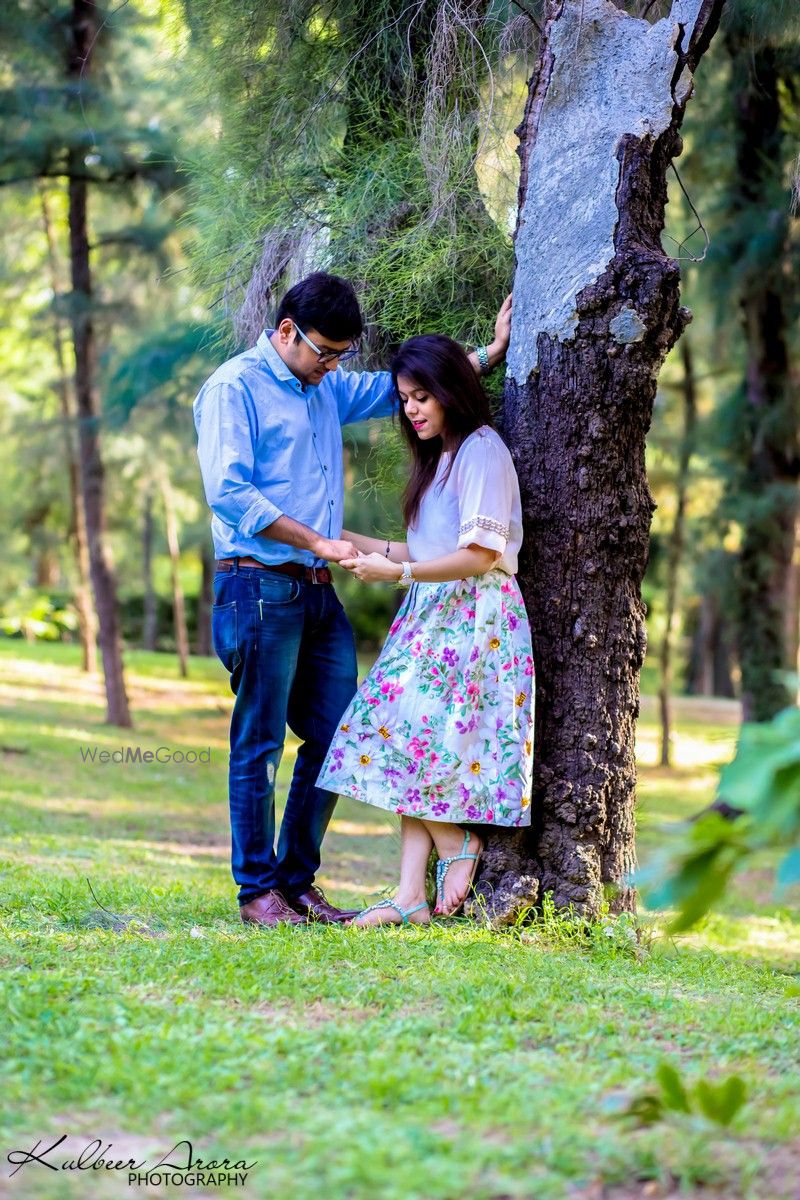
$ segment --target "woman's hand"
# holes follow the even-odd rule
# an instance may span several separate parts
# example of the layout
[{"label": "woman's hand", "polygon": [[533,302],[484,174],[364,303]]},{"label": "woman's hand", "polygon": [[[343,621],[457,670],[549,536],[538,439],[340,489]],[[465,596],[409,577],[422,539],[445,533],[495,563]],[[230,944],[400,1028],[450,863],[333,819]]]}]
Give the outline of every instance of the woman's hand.
[{"label": "woman's hand", "polygon": [[504,357],[510,341],[510,333],[513,295],[509,294],[504,301],[498,313],[495,324],[494,340],[490,348],[498,358]]},{"label": "woman's hand", "polygon": [[393,562],[381,554],[375,552],[368,554],[359,554],[357,558],[344,559],[340,560],[339,565],[347,570],[362,582],[396,582],[402,576],[402,568],[400,564]]}]

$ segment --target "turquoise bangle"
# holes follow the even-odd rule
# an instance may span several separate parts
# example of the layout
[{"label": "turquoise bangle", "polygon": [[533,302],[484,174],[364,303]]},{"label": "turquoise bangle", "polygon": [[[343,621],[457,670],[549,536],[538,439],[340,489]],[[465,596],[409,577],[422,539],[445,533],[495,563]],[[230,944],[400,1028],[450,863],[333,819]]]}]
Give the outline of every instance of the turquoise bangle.
[{"label": "turquoise bangle", "polygon": [[475,352],[479,363],[481,374],[487,374],[490,370],[488,347],[484,346],[477,346]]}]

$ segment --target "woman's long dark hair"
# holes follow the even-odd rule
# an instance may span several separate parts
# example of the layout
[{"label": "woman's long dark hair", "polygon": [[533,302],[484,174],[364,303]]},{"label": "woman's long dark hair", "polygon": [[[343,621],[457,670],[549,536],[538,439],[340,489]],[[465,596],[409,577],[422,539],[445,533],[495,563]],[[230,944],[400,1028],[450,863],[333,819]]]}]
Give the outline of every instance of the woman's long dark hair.
[{"label": "woman's long dark hair", "polygon": [[445,424],[442,436],[423,440],[418,437],[400,400],[400,424],[412,456],[411,474],[403,495],[402,508],[406,526],[412,525],[418,516],[421,500],[433,482],[443,451],[453,452],[443,483],[448,477],[458,450],[468,435],[483,425],[494,426],[489,402],[477,375],[464,350],[458,343],[446,336],[434,334],[412,337],[401,345],[391,364],[391,373],[399,398],[398,377],[402,375],[439,402],[443,406]]}]

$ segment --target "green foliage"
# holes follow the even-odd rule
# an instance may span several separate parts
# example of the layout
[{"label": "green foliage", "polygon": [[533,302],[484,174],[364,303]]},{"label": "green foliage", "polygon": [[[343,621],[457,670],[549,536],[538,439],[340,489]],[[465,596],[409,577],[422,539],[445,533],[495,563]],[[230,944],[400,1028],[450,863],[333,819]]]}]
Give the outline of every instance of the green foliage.
[{"label": "green foliage", "polygon": [[733,1075],[718,1083],[705,1078],[698,1079],[693,1088],[689,1087],[674,1066],[665,1061],[660,1063],[656,1071],[656,1086],[644,1090],[632,1098],[618,1115],[620,1119],[641,1126],[651,1126],[672,1116],[699,1116],[714,1124],[728,1127],[747,1100],[747,1088],[741,1076]]},{"label": "green foliage", "polygon": [[[0,152],[0,185],[64,176],[80,167],[82,176],[95,183],[125,186],[144,178],[164,191],[177,185],[173,140],[135,101],[135,68],[149,36],[140,7],[126,4],[113,24],[104,23],[97,45],[98,69],[77,80],[66,76],[68,48],[63,4],[56,0],[34,3],[29,0],[7,0],[0,21],[0,47],[9,66],[0,82],[0,117],[5,131]],[[115,42],[125,44],[127,53],[116,56]]]},{"label": "green foliage", "polygon": [[490,79],[507,13],[505,5],[447,6],[424,0],[416,8],[386,0],[351,0],[329,7],[303,0],[244,9],[239,4],[187,0],[186,7],[205,97],[212,62],[221,115],[220,136],[193,165],[194,210],[200,233],[195,262],[203,286],[235,316],[238,339],[252,342],[284,284],[312,266],[333,269],[351,277],[360,290],[371,326],[369,350],[380,361],[387,347],[412,333],[440,330],[468,341],[482,338],[510,281],[512,262],[510,239],[487,214],[474,168],[486,135],[487,99],[495,84]]},{"label": "green foliage", "polygon": [[20,636],[28,640],[59,641],[65,634],[72,636],[77,628],[77,616],[72,604],[61,605],[48,595],[29,589],[23,589],[5,601],[0,609],[0,631],[7,637]]},{"label": "green foliage", "polygon": [[786,852],[776,874],[780,888],[800,881],[800,709],[793,707],[783,711],[770,722],[743,725],[736,756],[721,772],[719,797],[742,813],[730,820],[717,811],[708,811],[684,828],[659,865],[646,874],[644,882],[652,887],[652,902],[678,910],[669,927],[674,932],[684,932],[696,924],[723,895],[736,867],[755,853],[770,847]]}]

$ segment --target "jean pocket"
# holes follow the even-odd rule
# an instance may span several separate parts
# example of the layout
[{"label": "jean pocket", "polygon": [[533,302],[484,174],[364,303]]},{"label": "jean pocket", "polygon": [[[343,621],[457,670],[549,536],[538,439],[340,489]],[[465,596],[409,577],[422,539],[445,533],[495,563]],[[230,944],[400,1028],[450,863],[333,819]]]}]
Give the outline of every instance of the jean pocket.
[{"label": "jean pocket", "polygon": [[232,673],[240,660],[238,645],[238,627],[237,602],[233,601],[225,604],[213,604],[212,609],[212,639],[215,652],[227,670]]},{"label": "jean pocket", "polygon": [[259,575],[259,598],[265,606],[278,606],[290,604],[297,600],[301,591],[301,584],[299,580],[288,576],[283,576],[277,573],[269,574],[265,572]]}]

